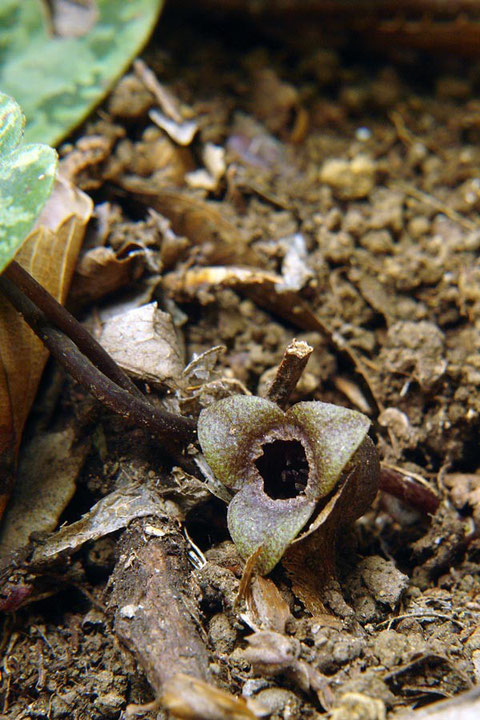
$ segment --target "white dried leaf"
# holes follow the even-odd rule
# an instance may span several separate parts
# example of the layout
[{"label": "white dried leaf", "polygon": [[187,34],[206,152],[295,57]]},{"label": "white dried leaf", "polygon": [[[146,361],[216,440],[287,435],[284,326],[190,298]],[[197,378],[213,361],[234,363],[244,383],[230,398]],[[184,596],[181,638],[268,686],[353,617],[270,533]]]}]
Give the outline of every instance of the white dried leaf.
[{"label": "white dried leaf", "polygon": [[123,370],[135,378],[157,385],[169,384],[179,378],[182,373],[184,364],[176,333],[170,315],[158,309],[157,303],[153,302],[109,319],[105,324],[100,339],[101,344]]},{"label": "white dried leaf", "polygon": [[171,139],[179,145],[184,146],[190,145],[198,129],[198,124],[194,121],[188,121],[177,122],[168,117],[163,113],[157,110],[153,109],[149,112],[150,119],[159,127],[166,132]]}]

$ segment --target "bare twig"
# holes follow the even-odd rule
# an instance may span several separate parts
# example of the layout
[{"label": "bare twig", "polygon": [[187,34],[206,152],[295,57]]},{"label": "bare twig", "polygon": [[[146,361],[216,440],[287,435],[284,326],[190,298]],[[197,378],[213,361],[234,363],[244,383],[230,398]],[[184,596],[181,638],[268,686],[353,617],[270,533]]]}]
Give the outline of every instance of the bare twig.
[{"label": "bare twig", "polygon": [[274,379],[267,393],[267,397],[284,409],[287,405],[288,401],[298,382],[312,352],[313,348],[305,342],[294,339],[287,347]]},{"label": "bare twig", "polygon": [[462,629],[464,629],[464,625],[452,615],[444,614],[434,611],[423,611],[401,614],[387,620],[381,622],[376,625],[377,628],[386,626],[389,631],[395,623],[410,618],[415,618],[420,621],[424,619],[429,620],[437,618],[440,619],[447,620],[455,624]]},{"label": "bare twig", "polygon": [[178,443],[188,444],[196,438],[196,424],[194,420],[158,409],[119,386],[105,375],[87,358],[83,355],[75,344],[62,332],[51,325],[43,312],[8,278],[0,276],[0,289],[14,306],[23,316],[26,321],[47,347],[51,353],[73,377],[95,397],[106,406],[123,417],[161,436],[169,453],[178,456]]},{"label": "bare twig", "polygon": [[459,212],[450,207],[434,196],[421,190],[406,182],[395,183],[395,185],[412,197],[441,212],[453,221],[457,223],[462,227],[469,231],[479,230],[479,222],[471,220],[463,215]]},{"label": "bare twig", "polygon": [[399,470],[382,462],[380,476],[380,489],[390,494],[399,499],[407,505],[420,511],[425,514],[434,514],[438,508],[440,503],[440,499],[431,488],[418,482],[414,482],[410,476],[404,471],[399,472]]},{"label": "bare twig", "polygon": [[52,324],[68,336],[78,347],[84,355],[90,359],[92,363],[116,384],[135,395],[143,397],[140,391],[113,359],[85,328],[48,292],[25,270],[14,260],[4,272],[4,276],[10,279],[46,316]]}]

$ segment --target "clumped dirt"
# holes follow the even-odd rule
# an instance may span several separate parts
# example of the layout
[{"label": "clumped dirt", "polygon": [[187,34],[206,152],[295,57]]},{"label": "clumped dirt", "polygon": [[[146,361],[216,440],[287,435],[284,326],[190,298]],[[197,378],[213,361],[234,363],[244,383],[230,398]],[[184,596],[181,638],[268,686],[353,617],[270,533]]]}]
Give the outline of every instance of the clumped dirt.
[{"label": "clumped dirt", "polygon": [[[181,114],[199,123],[194,141],[182,148],[147,116],[155,101],[137,73],[124,77],[103,107],[62,152],[76,180],[95,200],[97,211],[73,287],[71,305],[95,331],[106,310],[139,295],[172,315],[184,360],[222,344],[215,375],[204,369],[201,381],[170,388],[167,405],[196,415],[207,403],[236,391],[262,394],[288,343],[296,336],[316,348],[292,399],[322,399],[369,413],[382,462],[402,479],[429,487],[441,502],[433,518],[421,506],[411,508],[385,492],[339,545],[337,577],[324,589],[324,613],[309,614],[281,566],[272,575],[288,617],[253,647],[244,640],[251,631],[235,605],[243,566],[226,532],[225,505],[171,470],[152,437],[113,418],[50,367],[28,433],[72,426],[93,439],[74,497],[61,519],[71,523],[124,481],[156,482],[181,507],[190,536],[208,560],[194,567],[189,612],[210,660],[204,676],[223,690],[257,700],[273,718],[315,718],[330,709],[335,720],[361,717],[377,720],[466,691],[480,681],[478,496],[480,409],[480,143],[480,63],[411,53],[381,55],[352,42],[333,49],[284,28],[273,33],[265,26],[198,15],[188,19],[172,12],[164,17],[143,59],[178,100]],[[119,718],[128,704],[152,701],[148,662],[141,669],[119,643],[112,575],[120,531],[88,544],[48,572],[56,584],[45,582],[45,595],[2,620],[1,718]],[[205,154],[209,142],[225,151],[210,166]],[[42,415],[42,404],[55,387],[52,411]],[[280,663],[277,634],[288,646]],[[207,166],[207,177],[190,174]]]}]

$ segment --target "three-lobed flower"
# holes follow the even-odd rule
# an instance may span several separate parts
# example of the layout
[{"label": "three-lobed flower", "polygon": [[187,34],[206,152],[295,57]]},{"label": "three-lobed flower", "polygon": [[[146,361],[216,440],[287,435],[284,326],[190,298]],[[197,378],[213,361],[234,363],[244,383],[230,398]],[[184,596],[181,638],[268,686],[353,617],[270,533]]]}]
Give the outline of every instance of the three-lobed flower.
[{"label": "three-lobed flower", "polygon": [[263,574],[270,572],[302,530],[306,528],[302,536],[319,528],[334,508],[338,526],[350,523],[363,514],[372,502],[378,487],[379,464],[376,450],[368,435],[370,420],[362,413],[331,404],[315,401],[298,403],[284,411],[272,401],[260,397],[239,395],[227,398],[213,404],[201,412],[198,424],[198,438],[205,457],[217,479],[236,493],[228,506],[228,526],[232,538],[242,556],[248,558],[257,552],[256,569]]}]

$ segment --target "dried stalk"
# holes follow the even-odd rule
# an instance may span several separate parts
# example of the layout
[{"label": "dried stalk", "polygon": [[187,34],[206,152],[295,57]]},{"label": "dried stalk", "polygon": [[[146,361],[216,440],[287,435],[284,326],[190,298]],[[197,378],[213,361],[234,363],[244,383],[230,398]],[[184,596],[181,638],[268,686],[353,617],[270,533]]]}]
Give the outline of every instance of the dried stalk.
[{"label": "dried stalk", "polygon": [[274,379],[267,393],[267,398],[275,402],[284,410],[287,406],[289,399],[297,384],[312,352],[313,348],[305,342],[294,339],[287,347]]},{"label": "dried stalk", "polygon": [[125,372],[117,365],[113,359],[83,326],[47,291],[24,269],[15,260],[4,270],[4,276],[13,282],[48,318],[53,325],[67,335],[78,347],[84,355],[90,359],[92,363],[116,384],[135,395],[143,397],[141,393]]}]

